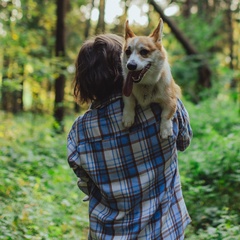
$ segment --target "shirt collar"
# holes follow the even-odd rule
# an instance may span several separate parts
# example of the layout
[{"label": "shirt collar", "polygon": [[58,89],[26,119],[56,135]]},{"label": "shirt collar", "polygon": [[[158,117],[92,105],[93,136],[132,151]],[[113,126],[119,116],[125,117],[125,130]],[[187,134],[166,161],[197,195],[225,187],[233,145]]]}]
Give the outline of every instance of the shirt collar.
[{"label": "shirt collar", "polygon": [[90,107],[90,109],[95,109],[102,108],[119,99],[122,98],[122,93],[115,93],[113,94],[101,101],[96,101],[98,100],[93,101]]}]

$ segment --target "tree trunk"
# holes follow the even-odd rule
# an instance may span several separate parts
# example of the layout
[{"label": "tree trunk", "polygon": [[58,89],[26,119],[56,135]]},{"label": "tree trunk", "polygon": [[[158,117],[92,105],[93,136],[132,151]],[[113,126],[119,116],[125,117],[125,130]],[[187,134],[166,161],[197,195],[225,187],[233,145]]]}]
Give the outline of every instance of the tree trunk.
[{"label": "tree trunk", "polygon": [[[2,109],[5,111],[15,113],[19,112],[23,110],[23,81],[19,83],[16,79],[22,78],[23,72],[23,66],[21,66],[22,68],[20,72],[16,74],[16,69],[13,68],[13,64],[11,64],[11,60],[8,55],[4,55],[3,60],[3,66],[2,87]],[[9,82],[11,81],[15,81],[15,85],[16,89],[11,89],[13,88],[9,87]],[[20,69],[19,65],[18,68]]]},{"label": "tree trunk", "polygon": [[161,8],[154,0],[149,0],[150,4],[152,4],[155,10],[159,13],[161,18],[162,18],[164,22],[166,22],[177,39],[182,45],[188,55],[193,55],[198,54],[197,50],[195,49],[189,41],[180,30],[172,20],[164,14],[164,12]]},{"label": "tree trunk", "polygon": [[92,0],[91,6],[90,13],[89,17],[86,22],[86,28],[85,26],[84,36],[86,40],[89,36],[89,31],[91,27],[91,14],[94,7],[94,4],[95,0]]},{"label": "tree trunk", "polygon": [[184,17],[188,18],[190,16],[191,12],[190,12],[192,4],[191,0],[185,0],[185,1],[182,6],[182,13]]},{"label": "tree trunk", "polygon": [[[229,60],[230,58],[229,67],[232,70],[236,69],[234,67],[234,38],[233,27],[233,23],[231,7],[232,0],[227,0],[228,8],[226,12],[227,23],[228,25],[228,33],[229,51]],[[231,80],[231,85],[230,83],[231,88],[236,88],[237,84],[237,82],[235,78],[234,78],[232,79]]]},{"label": "tree trunk", "polygon": [[9,68],[10,60],[8,56],[4,55],[3,60],[3,68],[4,72],[3,70],[2,83],[2,109],[5,111],[10,111],[11,105],[11,96],[5,85],[5,82],[7,78],[8,80],[6,69],[8,69]]},{"label": "tree trunk", "polygon": [[105,15],[105,0],[100,0],[99,9],[99,17],[96,29],[96,34],[104,33],[105,31],[105,23],[104,19]]},{"label": "tree trunk", "polygon": [[[59,75],[60,76],[55,79],[55,96],[54,113],[54,117],[58,126],[56,129],[57,131],[62,132],[64,131],[63,119],[64,117],[64,95],[65,81],[65,77],[63,73],[62,72],[63,69],[59,69]],[[65,55],[65,25],[64,23],[67,4],[68,0],[57,0],[57,8],[56,15],[57,13],[56,34],[56,44],[55,53],[57,57],[63,58]]]},{"label": "tree trunk", "polygon": [[210,88],[211,86],[211,71],[208,65],[206,64],[204,59],[199,59],[198,55],[199,53],[184,35],[177,26],[170,18],[165,15],[163,10],[160,7],[154,0],[149,0],[149,2],[160,15],[164,22],[166,22],[177,39],[182,45],[188,55],[196,55],[196,57],[194,61],[198,62],[199,65],[198,70],[198,85],[199,85],[203,88]]}]

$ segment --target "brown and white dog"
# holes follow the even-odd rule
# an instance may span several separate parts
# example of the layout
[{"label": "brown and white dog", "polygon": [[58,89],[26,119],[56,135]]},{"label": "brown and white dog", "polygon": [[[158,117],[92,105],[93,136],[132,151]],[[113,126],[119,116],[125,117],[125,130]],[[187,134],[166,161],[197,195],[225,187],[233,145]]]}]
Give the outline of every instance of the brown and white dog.
[{"label": "brown and white dog", "polygon": [[127,20],[125,26],[125,42],[123,46],[123,52],[121,58],[124,78],[123,95],[124,106],[123,115],[123,125],[127,128],[131,127],[134,122],[136,101],[143,107],[145,107],[154,102],[159,103],[162,109],[160,128],[160,134],[163,139],[173,135],[172,124],[171,120],[176,110],[177,104],[177,100],[181,95],[181,89],[175,82],[172,76],[167,56],[167,53],[162,44],[162,38],[163,22],[161,18],[155,30],[148,36],[136,36],[130,28]]}]

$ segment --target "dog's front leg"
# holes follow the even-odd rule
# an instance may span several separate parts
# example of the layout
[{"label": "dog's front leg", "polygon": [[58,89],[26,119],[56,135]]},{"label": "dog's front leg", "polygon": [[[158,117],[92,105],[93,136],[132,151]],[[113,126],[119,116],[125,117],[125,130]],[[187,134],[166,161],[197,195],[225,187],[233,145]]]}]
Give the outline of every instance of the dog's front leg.
[{"label": "dog's front leg", "polygon": [[122,120],[124,127],[128,128],[131,127],[134,122],[135,114],[135,112],[136,100],[132,93],[129,97],[123,96],[124,107],[123,110],[123,116]]},{"label": "dog's front leg", "polygon": [[161,103],[162,109],[161,119],[160,128],[160,134],[163,139],[169,138],[167,137],[173,135],[173,129],[172,118],[176,109],[176,105],[175,101],[170,104],[171,105],[167,105],[163,106]]},{"label": "dog's front leg", "polygon": [[171,136],[173,135],[173,131],[172,127],[173,128],[171,119],[169,119],[162,117],[160,127],[160,134],[163,139],[165,139],[169,137],[167,136]]}]

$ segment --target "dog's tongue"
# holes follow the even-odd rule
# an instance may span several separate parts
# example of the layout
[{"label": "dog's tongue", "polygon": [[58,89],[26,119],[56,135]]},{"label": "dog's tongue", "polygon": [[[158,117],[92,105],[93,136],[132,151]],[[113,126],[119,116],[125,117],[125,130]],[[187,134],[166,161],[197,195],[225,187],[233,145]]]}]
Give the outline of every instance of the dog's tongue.
[{"label": "dog's tongue", "polygon": [[129,72],[126,79],[123,89],[123,94],[128,97],[129,97],[132,91],[133,85],[134,80],[138,79],[139,75],[142,72],[140,71],[129,71]]},{"label": "dog's tongue", "polygon": [[132,75],[133,77],[133,72],[129,72],[126,79],[125,83],[123,87],[123,94],[127,97],[129,97],[132,91],[133,86],[133,82]]},{"label": "dog's tongue", "polygon": [[149,69],[151,66],[150,62],[146,67],[141,70],[137,71],[129,71],[124,85],[123,88],[123,94],[127,97],[129,97],[131,94],[133,87],[133,82],[137,83],[141,81],[141,80],[145,74]]}]

